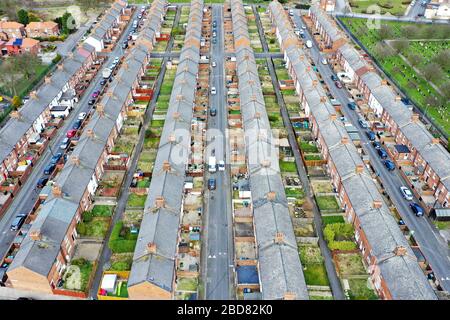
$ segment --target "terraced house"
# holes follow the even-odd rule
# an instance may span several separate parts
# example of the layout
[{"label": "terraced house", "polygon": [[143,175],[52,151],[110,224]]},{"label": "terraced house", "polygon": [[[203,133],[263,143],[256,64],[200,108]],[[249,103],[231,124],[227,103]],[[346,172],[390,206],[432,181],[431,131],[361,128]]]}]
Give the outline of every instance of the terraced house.
[{"label": "terraced house", "polygon": [[316,6],[312,6],[310,10],[311,19],[315,22],[314,26],[327,38],[338,35],[333,42],[335,48],[336,60],[359,90],[370,108],[375,114],[378,120],[385,125],[385,130],[394,138],[395,144],[392,148],[387,148],[399,167],[404,167],[402,171],[413,190],[429,212],[434,208],[448,208],[450,201],[450,155],[438,139],[434,138],[419,119],[419,115],[406,107],[398,93],[383,79],[376,73],[370,61],[363,57],[341,33],[335,23],[323,12]]},{"label": "terraced house", "polygon": [[193,0],[191,4],[184,45],[181,52],[167,113],[156,158],[151,182],[145,204],[144,213],[134,254],[132,266],[128,281],[128,294],[131,299],[173,299],[176,277],[177,255],[179,249],[178,244],[180,240],[180,221],[183,210],[183,192],[186,176],[186,165],[190,156],[191,140],[190,134],[200,57],[200,45],[203,11],[203,0]]},{"label": "terraced house", "polygon": [[231,4],[237,71],[239,82],[240,102],[243,118],[248,162],[248,166],[257,248],[258,271],[263,299],[283,299],[290,300],[294,299],[305,300],[309,299],[292,224],[288,208],[286,196],[282,182],[278,159],[278,150],[271,129],[266,109],[254,53],[251,47],[246,17],[241,0],[232,0]]},{"label": "terraced house", "polygon": [[121,20],[125,13],[125,9],[127,8],[127,3],[121,0],[117,0],[111,5],[110,9],[105,12],[100,21],[96,24],[89,37],[84,41],[93,46],[97,52],[102,52],[108,44],[112,42],[114,35],[114,33],[121,29],[119,27],[128,21]]},{"label": "terraced house", "polygon": [[433,300],[437,299],[434,292],[418,264],[415,255],[390,212],[388,207],[374,182],[357,149],[351,142],[350,138],[343,125],[336,115],[336,111],[327,97],[308,59],[299,44],[287,15],[279,1],[273,1],[270,5],[270,15],[287,62],[286,66],[294,82],[302,106],[309,117],[313,133],[323,157],[327,162],[327,169],[332,179],[333,184],[338,193],[347,221],[353,224],[355,229],[355,237],[370,273],[370,278],[377,292],[382,299],[392,299],[401,300],[406,299],[417,300],[428,299]]},{"label": "terraced house", "polygon": [[[25,103],[20,109],[11,114],[11,118],[0,131],[0,182],[4,181],[17,169],[17,165],[20,160],[26,153],[32,145],[35,145],[40,138],[42,133],[51,119],[50,109],[54,106],[61,105],[61,98],[66,93],[70,93],[80,81],[82,77],[91,66],[96,58],[96,54],[94,49],[91,45],[84,44],[72,53],[63,61],[58,65],[56,71],[50,76],[46,77],[43,85],[36,91],[30,92],[30,100]],[[72,106],[77,99],[71,94],[72,99],[64,100]]]},{"label": "terraced house", "polygon": [[[125,119],[127,107],[131,104],[150,57],[153,44],[155,30],[148,28],[148,21],[135,46],[126,58],[115,78],[105,95],[97,105],[96,110],[82,134],[70,158],[60,173],[55,179],[52,191],[39,210],[38,214],[29,231],[22,242],[7,271],[7,285],[16,288],[56,294],[60,292],[60,282],[63,272],[69,264],[75,249],[77,236],[76,227],[77,223],[81,221],[81,214],[89,208],[106,164],[108,154],[112,149]],[[163,2],[155,1],[151,6],[161,8]]]}]

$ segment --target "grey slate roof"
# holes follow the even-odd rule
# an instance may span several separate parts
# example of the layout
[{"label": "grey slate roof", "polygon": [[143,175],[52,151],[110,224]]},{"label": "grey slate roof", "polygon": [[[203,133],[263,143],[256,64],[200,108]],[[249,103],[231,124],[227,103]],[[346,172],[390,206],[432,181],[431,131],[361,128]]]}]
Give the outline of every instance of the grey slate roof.
[{"label": "grey slate roof", "polygon": [[[237,72],[239,83],[240,100],[245,132],[249,174],[252,197],[256,238],[258,250],[259,274],[263,299],[283,299],[287,293],[294,294],[296,299],[309,299],[292,224],[287,205],[287,201],[279,169],[277,147],[272,144],[273,138],[267,114],[253,51],[250,46],[250,39],[243,5],[240,0],[231,0],[231,8],[235,43]],[[283,241],[279,243],[274,242],[276,233],[282,233],[284,237]],[[266,196],[270,192],[276,192],[276,197],[274,201],[269,201]],[[269,167],[263,167],[262,161],[270,161]]]},{"label": "grey slate roof", "polygon": [[342,37],[339,32],[335,27],[335,26],[328,18],[325,12],[321,10],[319,6],[316,4],[317,5],[312,5],[310,8],[310,12],[316,16],[319,22],[322,27],[326,32],[332,41],[334,42]]},{"label": "grey slate roof", "polygon": [[[55,183],[62,188],[63,198],[58,198],[51,194],[44,203],[36,221],[33,225],[33,229],[40,229],[45,243],[49,243],[44,250],[42,245],[34,241],[28,236],[24,239],[24,244],[18,252],[12,264],[13,268],[24,266],[29,269],[46,276],[51,268],[60,249],[61,243],[71,222],[78,210],[82,196],[86,191],[90,182],[95,178],[95,168],[104,153],[108,139],[116,126],[116,122],[131,93],[132,85],[140,76],[146,60],[141,54],[144,47],[134,48],[126,58],[127,70],[123,70],[123,65],[108,90],[99,103],[104,106],[104,114],[100,115],[97,109],[80,137],[79,141],[70,158],[62,170]],[[75,155],[80,159],[80,165],[76,164],[71,160]],[[88,133],[91,129],[94,135],[90,137]],[[137,52],[138,60],[133,57]],[[154,4],[160,3],[157,0]],[[146,51],[146,56],[150,53]]]},{"label": "grey slate roof", "polygon": [[[380,271],[394,299],[437,299],[425,276],[418,265],[410,247],[396,223],[384,201],[380,209],[372,209],[373,201],[383,199],[365,167],[362,174],[356,174],[356,166],[363,163],[347,132],[340,121],[332,120],[332,116],[335,112],[327,97],[325,102],[319,97],[326,97],[320,85],[312,86],[313,82],[318,80],[308,61],[299,57],[304,56],[303,50],[296,46],[286,47],[286,53],[293,66],[293,70],[308,104],[309,109],[317,124],[324,143],[328,150],[331,161],[335,166],[345,191],[360,222],[361,227],[372,249],[372,254],[376,257]],[[277,27],[284,25],[279,19],[287,19],[282,6],[277,2],[273,1],[270,5],[270,10],[279,12],[273,16],[279,17],[275,20]],[[397,246],[404,246],[408,252],[408,256],[397,256],[392,254]],[[374,83],[378,83],[378,79],[365,73],[362,78],[366,77]],[[348,138],[349,143],[343,144],[341,138]]]},{"label": "grey slate roof", "polygon": [[[178,239],[178,233],[182,203],[182,195],[185,179],[185,165],[188,161],[190,146],[190,136],[191,122],[196,89],[196,79],[199,63],[199,47],[201,35],[201,21],[203,5],[203,1],[196,0],[191,2],[191,7],[185,39],[180,58],[169,103],[169,107],[161,135],[160,143],[156,158],[151,182],[145,205],[144,213],[133,258],[133,262],[128,281],[128,287],[145,282],[149,282],[169,292],[173,292],[173,283],[175,275],[175,262]],[[156,207],[156,201],[158,197],[163,197],[165,204],[160,208]],[[147,250],[149,244],[156,244],[156,252],[152,253]],[[163,166],[166,161],[171,165],[170,171],[164,171]],[[170,137],[175,137],[175,143],[170,142]],[[160,18],[160,14],[155,14],[155,17]],[[155,6],[155,11],[161,12],[161,7],[158,11]],[[190,44],[193,39],[198,41]],[[174,115],[179,114],[178,120]],[[158,2],[153,2],[152,7]],[[161,1],[161,5],[166,3]]]}]

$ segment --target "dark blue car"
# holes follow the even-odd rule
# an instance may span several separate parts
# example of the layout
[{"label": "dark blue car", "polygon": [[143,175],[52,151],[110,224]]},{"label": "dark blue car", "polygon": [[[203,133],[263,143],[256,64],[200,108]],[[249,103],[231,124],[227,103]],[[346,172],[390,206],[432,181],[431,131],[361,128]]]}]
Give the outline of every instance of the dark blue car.
[{"label": "dark blue car", "polygon": [[415,214],[415,215],[419,217],[422,216],[423,216],[424,212],[423,208],[418,204],[416,203],[410,203],[410,206],[412,210]]},{"label": "dark blue car", "polygon": [[382,159],[386,159],[388,156],[386,151],[382,148],[378,149],[377,151],[379,155]]},{"label": "dark blue car", "polygon": [[352,102],[348,103],[348,108],[352,110],[356,110],[356,106],[357,106],[355,102]]},{"label": "dark blue car", "polygon": [[367,131],[366,134],[368,138],[370,141],[374,141],[376,137],[375,133],[372,131]]},{"label": "dark blue car", "polygon": [[383,162],[386,167],[389,171],[391,171],[395,170],[395,164],[390,160],[386,160]]},{"label": "dark blue car", "polygon": [[60,160],[61,159],[63,154],[62,153],[58,153],[52,157],[50,163],[53,164],[57,164]]},{"label": "dark blue car", "polygon": [[382,146],[380,142],[376,141],[373,141],[372,144],[376,150],[382,149],[381,148]]},{"label": "dark blue car", "polygon": [[54,171],[56,167],[56,165],[51,163],[45,167],[44,172],[45,175],[49,175],[52,174],[53,170]]}]

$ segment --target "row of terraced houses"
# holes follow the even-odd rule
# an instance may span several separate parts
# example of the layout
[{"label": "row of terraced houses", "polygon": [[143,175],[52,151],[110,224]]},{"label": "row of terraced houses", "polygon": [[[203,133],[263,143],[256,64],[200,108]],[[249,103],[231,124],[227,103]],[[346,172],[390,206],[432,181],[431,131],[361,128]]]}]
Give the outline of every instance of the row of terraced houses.
[{"label": "row of terraced houses", "polygon": [[[133,101],[133,97],[140,86],[140,79],[144,74],[145,68],[150,58],[150,54],[156,41],[156,34],[160,29],[165,10],[165,1],[154,1],[151,6],[147,22],[140,34],[139,40],[126,57],[119,71],[95,110],[79,139],[68,161],[54,181],[51,193],[40,207],[30,229],[24,238],[7,271],[6,285],[15,288],[43,292],[53,294],[62,292],[58,287],[63,272],[68,266],[74,253],[77,239],[76,225],[80,222],[82,213],[88,209],[92,203],[96,189],[104,171],[104,166],[119,134],[124,121],[127,116],[127,108]],[[158,23],[151,24],[152,20]]]},{"label": "row of terraced houses", "polygon": [[396,222],[372,178],[360,155],[341,122],[337,117],[335,108],[331,104],[295,34],[289,18],[282,5],[276,1],[272,1],[269,6],[269,13],[286,62],[286,66],[295,84],[295,88],[299,96],[301,104],[309,118],[313,133],[323,157],[327,162],[327,169],[332,179],[333,184],[338,193],[347,221],[353,224],[355,229],[355,237],[369,271],[371,280],[377,292],[382,299],[437,299],[433,290],[419,266],[411,248]]},{"label": "row of terraced houses", "polygon": [[[373,66],[353,46],[331,18],[317,6],[311,6],[309,14],[314,26],[314,31],[320,33],[324,41],[323,48],[329,50],[337,63],[345,72],[353,83],[362,94],[363,98],[381,123],[385,125],[383,129],[390,133],[394,139],[396,147],[386,149],[400,168],[402,173],[410,183],[410,186],[429,213],[434,208],[448,208],[450,204],[450,155],[438,138],[434,138],[419,119],[419,116],[404,105],[398,93],[375,71]],[[410,179],[411,174],[417,178],[417,184],[415,179]],[[410,174],[406,168],[412,168]]]}]

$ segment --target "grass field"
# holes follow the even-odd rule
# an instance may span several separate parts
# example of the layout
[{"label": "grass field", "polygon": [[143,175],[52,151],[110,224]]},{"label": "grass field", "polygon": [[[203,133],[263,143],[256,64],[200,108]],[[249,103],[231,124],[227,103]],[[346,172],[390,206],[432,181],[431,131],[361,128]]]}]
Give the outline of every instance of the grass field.
[{"label": "grass field", "polygon": [[[422,64],[417,67],[419,69],[433,60],[434,56],[441,51],[450,48],[450,40],[444,40],[431,44],[428,41],[424,42],[411,42],[404,53],[409,62],[405,62],[398,54],[382,57],[375,49],[380,40],[379,30],[367,28],[367,20],[360,18],[343,18],[342,21],[349,29],[361,42],[372,55],[377,59],[388,76],[396,81],[399,86],[405,91],[411,100],[448,134],[450,134],[450,101],[445,102],[442,108],[430,103],[430,97],[440,97],[444,101],[446,100],[431,86],[429,82],[416,72],[412,67],[409,59],[413,55],[419,55],[422,59]],[[427,39],[436,39],[449,38],[450,27],[446,25],[422,25],[403,22],[391,21],[385,21],[382,23],[391,28],[393,34],[389,37],[395,39],[404,37],[410,39],[424,38]],[[444,70],[444,78],[437,83],[439,85],[446,81],[450,81],[450,70]],[[413,34],[408,33],[407,28],[415,28]]]},{"label": "grass field", "polygon": [[[350,0],[349,3],[353,12],[358,13],[380,14],[384,14],[389,13],[393,15],[400,16],[404,14],[411,0]],[[378,6],[379,11],[374,11],[370,8],[374,6]]]}]

